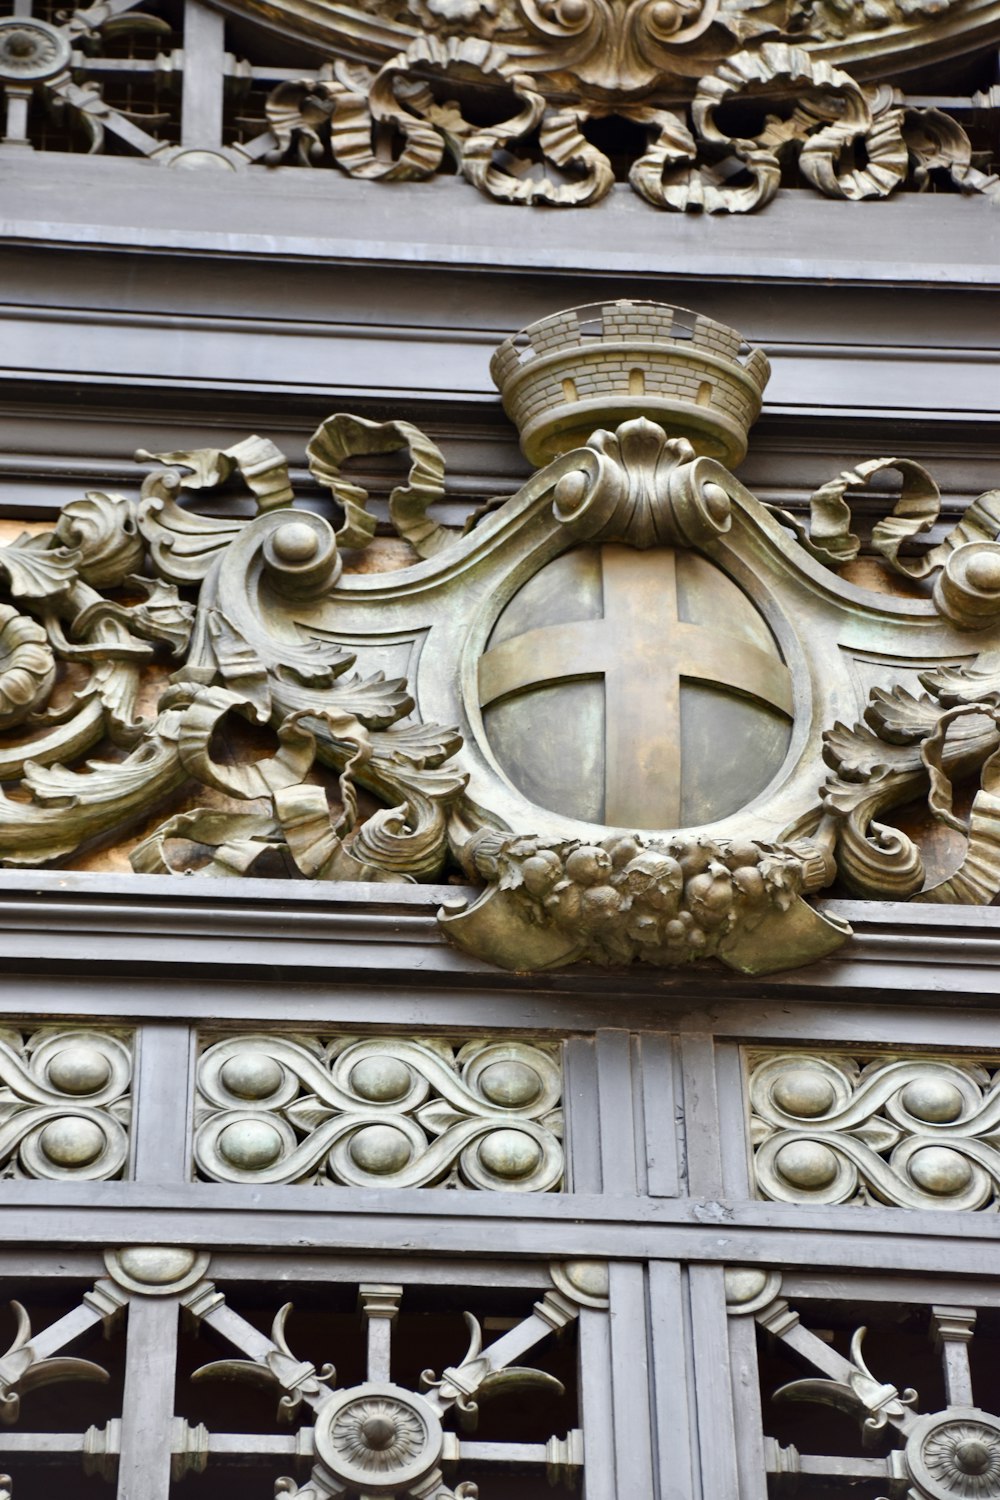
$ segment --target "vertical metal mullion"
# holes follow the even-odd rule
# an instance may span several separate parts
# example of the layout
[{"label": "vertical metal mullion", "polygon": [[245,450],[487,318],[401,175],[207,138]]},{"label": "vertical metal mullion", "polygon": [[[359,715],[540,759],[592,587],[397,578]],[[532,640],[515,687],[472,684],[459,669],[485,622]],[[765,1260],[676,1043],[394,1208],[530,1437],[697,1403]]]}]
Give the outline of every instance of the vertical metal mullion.
[{"label": "vertical metal mullion", "polygon": [[690,1500],[695,1493],[694,1437],[692,1403],[693,1375],[688,1341],[689,1321],[683,1268],[676,1262],[654,1261],[649,1264],[649,1320],[652,1367],[652,1399],[656,1470],[659,1482],[658,1500]]},{"label": "vertical metal mullion", "polygon": [[178,1303],[172,1298],[134,1297],[129,1305],[121,1448],[117,1500],[169,1500],[178,1323]]},{"label": "vertical metal mullion", "polygon": [[224,17],[221,12],[211,9],[197,0],[186,0],[184,12],[181,144],[186,147],[218,150],[222,144],[223,104],[225,57]]},{"label": "vertical metal mullion", "polygon": [[584,1500],[615,1500],[614,1427],[612,1402],[610,1322],[608,1313],[584,1307],[579,1314],[579,1361],[580,1419],[583,1430],[584,1454]]},{"label": "vertical metal mullion", "polygon": [[748,1109],[746,1099],[741,1048],[734,1043],[719,1043],[716,1048],[716,1071],[718,1095],[719,1130],[723,1191],[727,1197],[745,1198],[751,1196],[752,1168],[750,1158]]},{"label": "vertical metal mullion", "polygon": [[637,1191],[636,1133],[632,1089],[632,1058],[629,1032],[622,1030],[602,1030],[596,1034],[597,1081],[602,1173],[605,1193],[619,1195],[635,1195]]},{"label": "vertical metal mullion", "polygon": [[654,1031],[633,1038],[633,1051],[635,1058],[635,1088],[641,1106],[639,1140],[644,1143],[645,1190],[652,1196],[675,1197],[679,1190],[678,1124],[674,1086],[674,1038]]},{"label": "vertical metal mullion", "polygon": [[596,1056],[593,1037],[574,1036],[567,1039],[563,1052],[564,1087],[563,1094],[566,1123],[567,1186],[570,1191],[580,1193],[600,1193],[602,1189],[601,1159]]},{"label": "vertical metal mullion", "polygon": [[692,1197],[716,1199],[723,1197],[723,1180],[719,1130],[718,1090],[715,1066],[715,1043],[711,1034],[694,1033],[682,1035],[681,1047],[688,1191]]},{"label": "vertical metal mullion", "polygon": [[694,1359],[698,1438],[703,1500],[719,1500],[740,1495],[730,1362],[728,1318],[725,1301],[724,1271],[721,1266],[694,1264],[689,1267],[692,1348]]},{"label": "vertical metal mullion", "polygon": [[651,1404],[648,1320],[645,1267],[640,1263],[614,1262],[610,1266],[610,1306],[611,1356],[616,1496],[655,1496],[651,1424],[652,1417]]},{"label": "vertical metal mullion", "polygon": [[756,1324],[752,1316],[729,1316],[730,1370],[739,1484],[739,1500],[767,1500],[767,1480],[763,1441],[762,1411],[760,1395]]},{"label": "vertical metal mullion", "polygon": [[136,1180],[160,1184],[189,1181],[191,1176],[191,1135],[194,1033],[188,1025],[181,1023],[149,1023],[138,1030],[137,1065],[133,1088],[135,1104],[133,1158],[133,1175]]}]

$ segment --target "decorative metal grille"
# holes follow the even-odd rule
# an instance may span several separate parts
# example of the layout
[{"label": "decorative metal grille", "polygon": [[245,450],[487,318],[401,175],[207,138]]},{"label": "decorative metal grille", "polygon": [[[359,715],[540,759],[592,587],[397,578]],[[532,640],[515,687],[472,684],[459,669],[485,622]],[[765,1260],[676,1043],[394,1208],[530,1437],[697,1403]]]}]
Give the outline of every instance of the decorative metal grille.
[{"label": "decorative metal grille", "polygon": [[[114,1481],[124,1441],[169,1442],[172,1481],[237,1469],[258,1493],[322,1500],[379,1495],[414,1500],[475,1500],[478,1483],[499,1472],[578,1487],[583,1467],[583,1434],[578,1425],[577,1354],[570,1333],[582,1308],[600,1312],[607,1307],[607,1268],[599,1262],[556,1263],[534,1294],[478,1285],[467,1288],[350,1281],[351,1269],[327,1265],[324,1285],[299,1286],[308,1316],[291,1329],[292,1303],[267,1307],[273,1287],[235,1288],[234,1302],[207,1277],[210,1256],[176,1248],[143,1247],[105,1253],[106,1272],[56,1321],[34,1330],[25,1309],[15,1302],[16,1338],[0,1362],[0,1418],[10,1429],[0,1439],[9,1493],[20,1500],[20,1481],[53,1467]],[[121,1333],[126,1309],[131,1369],[141,1375],[125,1393],[123,1414],[84,1431],[30,1430],[31,1396],[37,1388],[59,1382],[109,1382],[106,1368],[62,1352],[98,1327]],[[213,1402],[214,1383],[260,1388],[278,1403],[270,1422],[250,1393]],[[478,1433],[482,1406],[502,1396],[503,1417]],[[163,1380],[140,1381],[152,1336]],[[301,1337],[337,1359],[314,1362],[296,1352]],[[226,1357],[205,1362],[203,1344],[191,1345],[192,1333],[220,1345]],[[222,1430],[228,1416],[247,1423],[246,1431]],[[562,1436],[546,1428],[548,1406],[552,1422],[567,1421]],[[486,1482],[484,1500],[504,1492]],[[331,1329],[338,1347],[324,1348]]]},{"label": "decorative metal grille", "polygon": [[[794,1402],[795,1443],[765,1436],[764,1457],[771,1495],[815,1496],[845,1493],[913,1500],[953,1500],[957,1497],[991,1498],[1000,1495],[1000,1416],[995,1414],[997,1317],[995,1305],[985,1311],[986,1334],[981,1351],[973,1343],[979,1317],[975,1306],[896,1299],[891,1278],[882,1278],[884,1302],[859,1278],[855,1284],[863,1306],[849,1301],[852,1280],[841,1282],[843,1300],[808,1300],[799,1312],[782,1294],[782,1275],[746,1268],[726,1273],[730,1313],[737,1319],[752,1316],[764,1336],[761,1359],[764,1428],[790,1425],[781,1419]],[[800,1404],[838,1414],[813,1422]],[[810,1438],[826,1452],[801,1451]]]},{"label": "decorative metal grille", "polygon": [[997,1061],[971,1061],[960,1057],[824,1055],[805,1051],[752,1055],[748,1064],[755,1184],[759,1195],[784,1202],[883,1204],[922,1209],[995,1209],[1000,1175],[1000,1085]]},{"label": "decorative metal grille", "polygon": [[560,1061],[555,1049],[517,1041],[480,1040],[450,1043],[444,1039],[341,1036],[327,1039],[260,1034],[217,1040],[202,1056],[199,1067],[199,1125],[194,1146],[198,1174],[212,1181],[332,1184],[409,1187],[436,1186],[523,1191],[558,1189],[563,1175]]}]

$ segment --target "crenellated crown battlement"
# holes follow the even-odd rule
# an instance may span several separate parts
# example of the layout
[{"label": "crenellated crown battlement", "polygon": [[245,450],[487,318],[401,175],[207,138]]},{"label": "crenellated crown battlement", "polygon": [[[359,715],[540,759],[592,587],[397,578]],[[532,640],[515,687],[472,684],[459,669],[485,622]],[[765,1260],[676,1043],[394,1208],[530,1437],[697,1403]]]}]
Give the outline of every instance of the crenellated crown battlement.
[{"label": "crenellated crown battlement", "polygon": [[750,349],[739,332],[704,316],[665,304],[636,300],[593,305],[567,310],[533,323],[502,343],[491,360],[491,373],[509,416],[519,429],[523,452],[537,466],[586,441],[593,431],[643,415],[659,424],[672,436],[686,436],[698,452],[734,466],[746,454],[748,430],[760,413],[762,394],[770,374],[770,363],[762,350]]}]

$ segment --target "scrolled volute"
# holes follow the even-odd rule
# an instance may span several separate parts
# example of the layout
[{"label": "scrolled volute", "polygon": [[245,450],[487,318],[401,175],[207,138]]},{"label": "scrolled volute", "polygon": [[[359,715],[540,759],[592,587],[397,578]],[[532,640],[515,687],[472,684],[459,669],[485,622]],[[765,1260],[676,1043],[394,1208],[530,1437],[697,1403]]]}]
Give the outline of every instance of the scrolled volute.
[{"label": "scrolled volute", "polygon": [[95,589],[118,586],[140,568],[145,552],[144,540],[139,533],[134,504],[123,496],[88,492],[82,499],[69,502],[62,510],[55,528],[55,537],[63,546],[78,553],[77,571],[80,578]]},{"label": "scrolled volute", "polygon": [[31,618],[20,613],[11,606],[0,604],[0,731],[22,723],[46,704],[55,681],[56,663],[44,628]]},{"label": "scrolled volute", "polygon": [[719,482],[726,472],[709,461],[695,461],[695,450],[686,438],[668,438],[662,427],[643,417],[625,423],[614,432],[598,430],[586,446],[558,462],[562,472],[553,489],[553,514],[580,541],[617,541],[640,549],[665,545],[693,546],[725,533],[731,524],[729,494]]},{"label": "scrolled volute", "polygon": [[[849,729],[840,723],[824,735],[824,757],[833,770],[820,791],[823,816],[816,838],[830,847],[842,878],[856,894],[893,899],[991,901],[1000,891],[1000,844],[996,834],[1000,805],[1000,713],[996,700],[1000,682],[989,656],[964,667],[938,669],[921,675],[932,695],[917,699],[898,688],[889,693],[874,689],[864,722]],[[931,815],[966,836],[966,848],[959,869],[949,878],[927,889],[921,852],[905,832],[879,820],[881,815],[925,794]],[[978,770],[981,783],[967,820],[954,815],[952,781]]]}]

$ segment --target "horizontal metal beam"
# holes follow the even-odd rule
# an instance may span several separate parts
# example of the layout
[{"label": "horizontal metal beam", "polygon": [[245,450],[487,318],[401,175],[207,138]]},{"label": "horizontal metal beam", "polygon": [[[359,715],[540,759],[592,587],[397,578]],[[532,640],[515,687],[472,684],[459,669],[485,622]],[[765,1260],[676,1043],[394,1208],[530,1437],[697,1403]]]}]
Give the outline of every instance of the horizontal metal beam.
[{"label": "horizontal metal beam", "polygon": [[[235,1009],[226,999],[228,981],[261,977],[306,983],[336,978],[336,989],[374,983],[388,996],[398,985],[424,992],[486,983],[496,995],[539,988],[539,975],[506,974],[449,947],[434,917],[442,902],[475,898],[472,888],[442,886],[375,886],[229,879],[205,880],[49,871],[39,873],[0,871],[0,963],[7,975],[7,1006],[71,1013],[77,1008],[70,989],[41,996],[25,982],[14,999],[15,974],[48,973],[169,975],[179,981],[190,975],[195,989],[158,997],[156,1009],[137,1002],[142,991],[109,993],[101,984],[85,1000],[95,1013],[254,1017],[263,1013],[251,994],[240,994]],[[832,957],[808,968],[752,980],[712,964],[673,971],[634,966],[626,971],[580,966],[544,975],[547,1004],[558,995],[564,1024],[640,1024],[646,1018],[683,1010],[684,1000],[701,1003],[710,989],[714,1006],[767,993],[795,998],[900,1003],[912,1014],[954,996],[970,1009],[994,1005],[1000,995],[1000,909],[835,901],[818,905],[851,922],[855,935]],[[614,1012],[589,1010],[588,997],[615,994]],[[309,1020],[309,993],[302,991],[302,1022]],[[532,1007],[522,1024],[538,1025],[540,1013]],[[568,994],[583,1012],[564,1011]],[[207,975],[218,988],[209,993],[203,982]],[[432,1006],[426,1024],[436,1024]]]},{"label": "horizontal metal beam", "polygon": [[181,190],[157,164],[36,152],[29,167],[7,166],[0,239],[115,249],[153,250],[333,263],[369,263],[520,271],[555,268],[566,276],[583,274],[669,276],[673,279],[800,280],[929,285],[956,284],[995,286],[998,281],[992,206],[987,199],[911,193],[864,205],[821,198],[809,191],[786,190],[761,214],[722,216],[671,214],[654,209],[624,185],[587,209],[530,215],[531,232],[520,233],[530,214],[495,203],[459,179],[444,177],[426,183],[360,184],[337,172],[279,168],[266,172],[270,214],[261,227],[259,167],[235,174],[185,172]]},{"label": "horizontal metal beam", "polygon": [[6,1183],[0,1237],[3,1243],[100,1245],[176,1243],[207,1249],[356,1255],[362,1245],[367,1255],[494,1256],[552,1259],[591,1257],[613,1260],[675,1260],[732,1264],[759,1263],[794,1268],[864,1271],[881,1261],[900,1273],[981,1276],[997,1254],[1000,1226],[995,1214],[914,1212],[870,1207],[806,1208],[757,1202],[604,1198],[582,1195],[520,1195],[514,1220],[495,1195],[428,1190],[318,1190],[295,1188],[230,1189],[220,1185],[165,1191],[128,1183],[78,1185],[72,1202],[65,1183]]}]

